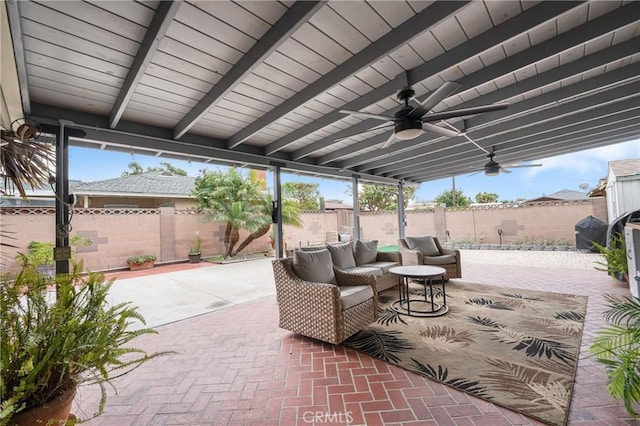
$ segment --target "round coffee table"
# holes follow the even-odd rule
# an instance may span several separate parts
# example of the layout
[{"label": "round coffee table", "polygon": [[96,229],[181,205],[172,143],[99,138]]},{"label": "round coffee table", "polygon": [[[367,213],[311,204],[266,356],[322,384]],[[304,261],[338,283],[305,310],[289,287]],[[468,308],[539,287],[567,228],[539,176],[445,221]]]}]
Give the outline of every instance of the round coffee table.
[{"label": "round coffee table", "polygon": [[[437,266],[417,265],[409,265],[389,268],[389,272],[402,277],[404,281],[399,286],[399,299],[391,304],[392,309],[401,314],[418,317],[434,317],[441,316],[447,313],[449,308],[446,303],[445,282],[445,269]],[[420,299],[411,299],[409,292],[409,283],[411,279],[421,280],[424,285],[424,300]],[[443,300],[442,304],[435,303],[433,295],[433,279],[439,277],[441,278]],[[430,299],[427,299],[427,286],[429,287]],[[414,306],[410,306],[413,302]]]}]

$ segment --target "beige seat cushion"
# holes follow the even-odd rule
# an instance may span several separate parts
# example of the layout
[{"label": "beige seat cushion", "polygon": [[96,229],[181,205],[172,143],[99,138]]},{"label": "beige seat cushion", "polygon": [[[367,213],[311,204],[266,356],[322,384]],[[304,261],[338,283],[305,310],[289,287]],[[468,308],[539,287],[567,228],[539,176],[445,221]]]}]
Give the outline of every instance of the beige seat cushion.
[{"label": "beige seat cushion", "polygon": [[339,286],[340,294],[342,305],[343,310],[345,310],[373,298],[373,292],[371,286],[365,285],[367,286]]},{"label": "beige seat cushion", "polygon": [[327,245],[327,248],[331,254],[331,258],[334,266],[341,270],[352,268],[356,266],[352,245],[349,241],[348,243]]},{"label": "beige seat cushion", "polygon": [[393,267],[397,266],[401,266],[399,262],[372,262],[374,263],[364,264],[366,265],[361,265],[361,267],[368,267],[380,269],[383,273],[388,273],[390,268]]},{"label": "beige seat cushion", "polygon": [[355,267],[343,270],[343,272],[350,273],[366,274],[376,276],[376,277],[381,276],[383,272],[380,268],[374,267],[360,266],[356,266],[358,267]]},{"label": "beige seat cushion", "polygon": [[405,241],[408,247],[412,250],[416,250],[420,252],[426,256],[437,256],[441,255],[441,254],[432,237],[405,237]]},{"label": "beige seat cushion", "polygon": [[332,260],[330,252],[326,249],[321,250],[307,251],[295,250],[293,253],[293,269],[296,275],[305,281],[336,284],[336,280],[333,268]]},{"label": "beige seat cushion", "polygon": [[366,241],[357,240],[354,244],[354,254],[357,267],[358,266],[375,262],[377,257],[377,250],[378,240]]},{"label": "beige seat cushion", "polygon": [[441,255],[439,256],[424,256],[423,259],[423,263],[425,264],[434,265],[438,265],[451,264],[456,263],[456,259],[455,255]]}]

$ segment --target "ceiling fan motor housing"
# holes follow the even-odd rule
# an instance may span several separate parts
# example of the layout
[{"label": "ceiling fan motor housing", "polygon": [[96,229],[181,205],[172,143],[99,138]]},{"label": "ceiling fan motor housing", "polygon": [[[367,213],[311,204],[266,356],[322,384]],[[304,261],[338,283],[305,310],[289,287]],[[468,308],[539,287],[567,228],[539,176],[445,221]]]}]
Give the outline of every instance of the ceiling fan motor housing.
[{"label": "ceiling fan motor housing", "polygon": [[486,163],[484,167],[485,173],[486,175],[493,176],[499,174],[500,170],[500,166],[497,162],[492,159],[487,163]]}]

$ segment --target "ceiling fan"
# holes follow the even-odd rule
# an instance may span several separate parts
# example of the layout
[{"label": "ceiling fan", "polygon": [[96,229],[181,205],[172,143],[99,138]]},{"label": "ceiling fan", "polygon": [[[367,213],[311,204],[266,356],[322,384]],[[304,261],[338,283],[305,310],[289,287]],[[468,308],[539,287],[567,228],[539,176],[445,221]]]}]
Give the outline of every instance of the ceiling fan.
[{"label": "ceiling fan", "polygon": [[425,131],[447,137],[454,137],[462,134],[457,130],[452,130],[432,124],[432,122],[451,118],[468,116],[476,114],[505,109],[509,107],[507,103],[502,103],[452,110],[436,113],[429,112],[439,103],[459,89],[461,85],[456,82],[446,82],[423,101],[416,106],[409,105],[410,100],[414,99],[415,91],[409,86],[401,90],[397,95],[397,99],[405,104],[393,116],[389,116],[349,110],[341,110],[340,112],[364,118],[371,118],[389,122],[366,131],[393,127],[394,131],[380,148],[386,148],[397,140],[411,140],[421,135]]},{"label": "ceiling fan", "polygon": [[491,152],[488,153],[487,157],[489,160],[484,166],[484,171],[485,175],[490,176],[495,176],[501,173],[511,173],[510,168],[540,167],[543,164],[519,164],[515,163],[504,166],[500,165],[497,161],[493,160],[496,154],[493,146]]}]

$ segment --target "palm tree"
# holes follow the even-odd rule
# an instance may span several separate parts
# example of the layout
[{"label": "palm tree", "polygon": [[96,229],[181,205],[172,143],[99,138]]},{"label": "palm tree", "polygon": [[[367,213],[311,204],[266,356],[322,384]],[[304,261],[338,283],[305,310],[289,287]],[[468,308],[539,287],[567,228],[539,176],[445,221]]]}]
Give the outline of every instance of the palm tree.
[{"label": "palm tree", "polygon": [[[267,233],[271,226],[271,219],[272,199],[265,187],[252,173],[246,178],[234,167],[225,172],[204,173],[196,179],[194,192],[194,196],[199,202],[200,207],[206,210],[205,220],[222,222],[226,224],[224,237],[225,257],[235,256],[253,241]],[[302,225],[299,216],[299,210],[290,202],[284,202],[283,207],[283,222],[298,226]],[[247,230],[250,234],[236,247],[239,241],[241,228]]]},{"label": "palm tree", "polygon": [[257,214],[256,201],[259,197],[260,190],[241,175],[235,168],[230,168],[227,173],[217,172],[209,173],[205,172],[195,180],[194,195],[201,207],[205,209],[205,221],[217,221],[226,223],[224,239],[225,257],[231,256],[239,239],[239,231],[243,228],[251,231],[257,228],[261,223]]},{"label": "palm tree", "polygon": [[[54,154],[50,144],[35,139],[35,130],[28,133],[2,130],[0,144],[0,164],[2,168],[3,186],[0,191],[4,196],[16,189],[23,199],[27,199],[25,187],[27,185],[34,189],[47,183],[54,160]],[[18,137],[19,133],[26,137]]]},{"label": "palm tree", "polygon": [[[272,222],[271,220],[273,195],[266,193],[264,198],[260,200],[258,206],[263,223],[258,229],[248,235],[238,248],[234,255],[241,251],[253,241],[267,234],[271,228]],[[282,218],[283,224],[287,224],[296,227],[302,227],[302,222],[300,219],[299,203],[295,200],[285,199],[282,203]]]},{"label": "palm tree", "polygon": [[245,246],[240,246],[237,251],[234,249],[240,238],[240,229],[253,230],[262,225],[262,220],[259,209],[253,200],[236,200],[228,202],[216,199],[211,200],[211,201],[204,218],[208,221],[224,222],[226,224],[224,240],[225,252],[225,257],[231,257],[236,255]]},{"label": "palm tree", "polygon": [[[54,153],[50,144],[36,139],[37,129],[29,124],[21,124],[15,132],[2,130],[0,134],[0,172],[4,183],[0,189],[0,195],[7,195],[16,190],[24,201],[28,199],[25,187],[29,186],[33,189],[42,186],[48,182],[50,173],[54,163]],[[8,239],[15,239],[12,232],[5,229],[0,229],[0,246],[11,247],[16,247],[6,241]]]}]

